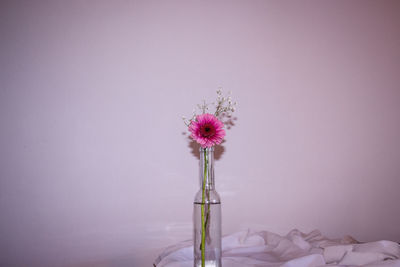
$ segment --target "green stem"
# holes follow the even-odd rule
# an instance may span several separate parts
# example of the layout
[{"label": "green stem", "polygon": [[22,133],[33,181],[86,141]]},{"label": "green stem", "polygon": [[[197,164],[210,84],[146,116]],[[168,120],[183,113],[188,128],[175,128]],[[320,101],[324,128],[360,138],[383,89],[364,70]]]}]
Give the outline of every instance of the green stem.
[{"label": "green stem", "polygon": [[208,204],[206,206],[207,211],[204,213],[206,213],[205,217],[206,215],[205,220],[205,226],[206,234],[208,230],[207,228],[209,220],[210,210],[210,200],[209,191],[207,191],[206,196],[207,196]]},{"label": "green stem", "polygon": [[205,192],[207,173],[207,166],[208,162],[207,157],[207,151],[205,148],[204,153],[204,175],[203,184],[202,197],[201,216],[202,231],[201,233],[202,237],[201,246],[202,266],[203,267],[205,267],[205,221]]}]

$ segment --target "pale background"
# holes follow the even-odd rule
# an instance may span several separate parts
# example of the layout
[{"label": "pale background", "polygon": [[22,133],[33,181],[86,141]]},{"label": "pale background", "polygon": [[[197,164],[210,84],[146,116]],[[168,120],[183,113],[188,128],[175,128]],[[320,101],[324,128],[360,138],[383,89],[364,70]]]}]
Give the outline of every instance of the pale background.
[{"label": "pale background", "polygon": [[149,266],[164,247],[191,238],[192,200],[198,187],[198,160],[192,153],[180,116],[189,116],[194,106],[202,100],[213,101],[218,86],[231,91],[239,104],[236,124],[227,134],[224,153],[216,163],[216,183],[223,202],[223,233],[227,234],[248,228],[284,234],[294,228],[307,232],[315,229],[332,238],[349,234],[362,241],[385,239],[400,241],[400,1],[27,1],[0,1],[0,126],[0,266]]}]

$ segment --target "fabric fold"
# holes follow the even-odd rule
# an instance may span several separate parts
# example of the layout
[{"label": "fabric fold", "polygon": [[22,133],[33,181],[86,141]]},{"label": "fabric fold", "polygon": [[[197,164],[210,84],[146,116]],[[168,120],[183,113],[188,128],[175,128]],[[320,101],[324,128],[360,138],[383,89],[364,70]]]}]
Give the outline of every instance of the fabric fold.
[{"label": "fabric fold", "polygon": [[[308,267],[333,266],[365,266],[374,267],[378,266],[393,267],[400,267],[400,245],[391,241],[380,241],[365,243],[360,243],[350,236],[346,236],[341,239],[330,239],[322,235],[319,230],[315,230],[307,234],[295,229],[291,231],[285,236],[281,236],[272,232],[264,231],[255,232],[250,230],[233,233],[222,238],[222,266],[227,267]],[[159,267],[193,267],[193,245],[191,241],[186,241],[168,248],[155,260],[154,266]]]}]

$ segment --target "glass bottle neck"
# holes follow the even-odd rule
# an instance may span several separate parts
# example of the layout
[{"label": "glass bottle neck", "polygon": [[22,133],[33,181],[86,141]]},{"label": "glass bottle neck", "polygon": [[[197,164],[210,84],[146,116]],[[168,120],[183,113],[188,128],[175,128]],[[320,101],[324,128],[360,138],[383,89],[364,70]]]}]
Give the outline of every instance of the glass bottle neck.
[{"label": "glass bottle neck", "polygon": [[212,147],[208,148],[201,148],[199,149],[200,153],[200,186],[202,189],[204,185],[207,190],[213,190],[215,189],[214,182],[214,149],[215,148]]}]

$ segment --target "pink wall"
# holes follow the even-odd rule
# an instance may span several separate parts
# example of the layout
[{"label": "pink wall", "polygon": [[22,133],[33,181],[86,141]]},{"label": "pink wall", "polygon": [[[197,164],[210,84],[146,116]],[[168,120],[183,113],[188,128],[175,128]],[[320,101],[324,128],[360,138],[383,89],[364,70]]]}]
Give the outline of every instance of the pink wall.
[{"label": "pink wall", "polygon": [[134,1],[28,1],[16,3],[2,1],[0,5],[1,61],[0,83],[0,266],[148,266],[163,247],[191,237],[192,200],[198,185],[197,158],[191,154],[180,117],[190,114],[193,106],[204,98],[212,102],[218,85],[231,90],[239,103],[237,125],[227,133],[224,155],[216,162],[216,182],[223,201],[223,225],[225,234],[248,228],[269,230],[283,235],[294,227],[306,232],[317,228],[330,237],[340,237],[349,234],[362,241],[385,239],[400,241],[400,88],[400,1]]}]

